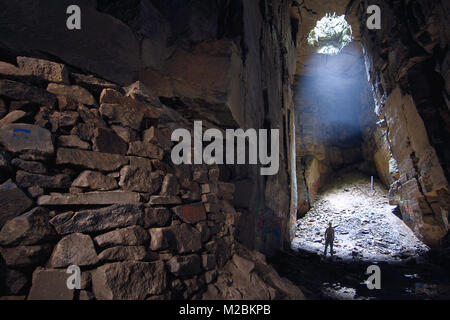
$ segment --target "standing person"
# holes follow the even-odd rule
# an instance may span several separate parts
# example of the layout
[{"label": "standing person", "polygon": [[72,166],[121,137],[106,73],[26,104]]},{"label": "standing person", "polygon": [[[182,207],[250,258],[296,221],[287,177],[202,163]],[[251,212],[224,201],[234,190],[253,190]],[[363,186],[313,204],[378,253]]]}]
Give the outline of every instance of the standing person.
[{"label": "standing person", "polygon": [[332,226],[332,222],[329,222],[329,227],[326,229],[325,234],[325,247],[324,256],[326,256],[327,252],[328,245],[330,245],[330,252],[332,257],[333,255],[333,248],[334,236],[335,234],[334,229]]}]

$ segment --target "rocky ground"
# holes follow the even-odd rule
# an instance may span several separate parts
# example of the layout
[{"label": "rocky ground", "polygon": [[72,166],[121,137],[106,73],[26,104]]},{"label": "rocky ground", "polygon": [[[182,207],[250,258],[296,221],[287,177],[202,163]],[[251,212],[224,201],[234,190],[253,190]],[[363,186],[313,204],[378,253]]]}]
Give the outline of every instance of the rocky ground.
[{"label": "rocky ground", "polygon": [[293,249],[299,249],[318,254],[323,254],[325,242],[324,233],[330,220],[335,227],[335,240],[334,245],[335,259],[339,260],[364,261],[398,261],[410,259],[418,255],[425,253],[428,249],[400,219],[393,213],[395,206],[388,205],[388,190],[379,182],[375,179],[373,192],[371,188],[371,178],[359,173],[341,173],[332,178],[317,197],[312,209],[301,219],[297,223],[296,237],[292,244]]}]

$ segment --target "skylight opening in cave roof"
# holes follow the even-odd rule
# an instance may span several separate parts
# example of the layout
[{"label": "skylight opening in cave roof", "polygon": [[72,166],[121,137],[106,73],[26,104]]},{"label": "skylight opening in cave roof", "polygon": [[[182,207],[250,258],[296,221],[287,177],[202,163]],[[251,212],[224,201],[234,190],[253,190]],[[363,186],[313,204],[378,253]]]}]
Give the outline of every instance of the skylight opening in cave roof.
[{"label": "skylight opening in cave roof", "polygon": [[333,15],[327,14],[320,20],[318,21],[316,25],[309,34],[307,41],[309,45],[317,48],[317,52],[322,54],[335,55],[339,53],[342,49],[352,41],[352,28],[345,19],[345,15],[338,16],[334,13]]}]

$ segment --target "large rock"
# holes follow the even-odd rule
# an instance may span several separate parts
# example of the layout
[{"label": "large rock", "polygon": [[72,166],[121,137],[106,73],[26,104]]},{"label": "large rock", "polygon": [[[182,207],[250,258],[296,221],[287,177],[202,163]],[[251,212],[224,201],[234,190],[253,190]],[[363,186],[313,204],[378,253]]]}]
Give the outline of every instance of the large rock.
[{"label": "large rock", "polygon": [[132,155],[150,158],[155,159],[162,160],[164,155],[164,150],[161,148],[157,146],[147,142],[138,141],[134,141],[129,144],[128,155]]},{"label": "large rock", "polygon": [[99,254],[99,259],[103,262],[131,261],[141,261],[147,259],[147,252],[145,246],[117,246],[115,247],[107,248]]},{"label": "large rock", "polygon": [[183,221],[187,223],[193,224],[206,219],[206,214],[205,209],[202,202],[197,202],[199,203],[188,204],[172,208],[173,212]]},{"label": "large rock", "polygon": [[80,211],[76,213],[70,212],[60,214],[53,218],[50,222],[59,234],[66,234],[78,232],[90,233],[91,232],[107,231],[116,228],[122,228],[137,224],[141,221],[142,211],[139,206],[130,204],[128,205],[114,205],[106,208]]},{"label": "large rock", "polygon": [[118,155],[92,151],[79,150],[73,149],[59,148],[57,154],[56,164],[69,164],[82,166],[91,169],[95,169],[105,171],[113,171],[118,169],[124,165],[128,164],[128,160],[126,157]]},{"label": "large rock", "polygon": [[52,268],[62,268],[71,265],[76,265],[80,267],[85,266],[91,266],[97,264],[99,261],[93,242],[90,236],[79,233],[74,233],[65,237],[58,242],[54,248],[53,252],[47,265]]},{"label": "large rock", "polygon": [[136,191],[140,192],[144,192],[152,194],[156,192],[161,188],[162,178],[159,172],[152,172],[148,169],[139,167],[126,166],[120,170],[120,179],[119,186],[126,190]]},{"label": "large rock", "polygon": [[72,182],[70,176],[63,174],[59,174],[51,176],[29,173],[25,171],[19,170],[16,174],[16,181],[20,188],[26,188],[34,186],[38,186],[43,188],[62,189],[69,188]]},{"label": "large rock", "polygon": [[56,98],[55,95],[40,88],[27,85],[20,82],[13,81],[9,80],[0,80],[0,91],[2,95],[14,100],[20,100],[27,101],[35,103],[42,105],[50,106],[54,106],[56,102]]},{"label": "large rock", "polygon": [[150,295],[156,295],[162,293],[166,286],[166,272],[164,268],[164,263],[160,261],[154,262],[135,262],[127,261],[125,262],[120,262],[103,265],[92,272],[92,284],[95,297],[100,300],[142,300],[146,298]]},{"label": "large rock", "polygon": [[146,208],[145,211],[143,218],[143,225],[145,228],[154,227],[161,227],[165,226],[170,222],[172,214],[171,213],[168,208],[161,207],[158,207],[154,208]]},{"label": "large rock", "polygon": [[170,150],[172,143],[173,142],[158,129],[154,127],[151,127],[151,128],[145,131],[144,132],[143,137],[143,141],[151,143],[160,147],[167,151]]},{"label": "large rock", "polygon": [[198,255],[192,254],[194,255],[182,256],[176,256],[170,259],[167,263],[170,272],[177,276],[192,276],[197,274],[201,272],[201,260]]},{"label": "large rock", "polygon": [[74,181],[72,184],[73,187],[88,188],[92,190],[96,190],[105,191],[116,189],[118,186],[116,181],[114,178],[104,175],[100,172],[96,171],[92,171],[86,170],[81,173]]},{"label": "large rock", "polygon": [[40,59],[19,56],[17,59],[17,63],[20,69],[35,76],[51,82],[55,82],[69,84],[69,74],[68,70],[66,66],[62,64]]},{"label": "large rock", "polygon": [[10,180],[9,180],[4,183],[0,185],[0,228],[4,226],[7,221],[19,215],[29,208],[33,204],[32,200],[27,197],[24,192],[20,189]]},{"label": "large rock", "polygon": [[173,226],[171,228],[176,240],[176,246],[179,253],[186,253],[199,251],[202,247],[201,236],[200,232],[193,227],[187,224],[183,223],[182,224]]},{"label": "large rock", "polygon": [[102,248],[113,246],[135,246],[146,245],[149,240],[149,236],[146,230],[139,226],[131,226],[126,228],[114,230],[98,236],[93,239],[96,245]]},{"label": "large rock", "polygon": [[25,246],[21,246],[10,248],[0,248],[0,253],[6,263],[7,266],[14,267],[26,267],[39,264],[45,262],[48,258],[51,252],[52,245],[48,244],[43,244],[39,245]]},{"label": "large rock", "polygon": [[74,296],[75,290],[67,288],[67,281],[70,276],[65,270],[45,269],[38,267],[33,273],[32,281],[32,285],[28,296],[28,300],[73,300]]},{"label": "large rock", "polygon": [[150,245],[150,249],[154,251],[163,250],[169,248],[169,247],[173,241],[173,233],[171,229],[169,228],[151,228],[153,229],[149,229],[150,238],[151,240]]},{"label": "large rock", "polygon": [[92,139],[93,143],[93,150],[96,151],[117,154],[125,155],[128,150],[128,144],[113,131],[115,130],[104,128],[96,128],[94,131],[94,135]]},{"label": "large rock", "polygon": [[107,205],[120,203],[121,204],[136,204],[140,203],[140,196],[138,193],[125,191],[107,191],[105,192],[90,192],[74,194],[58,194],[44,195],[39,197],[37,203],[42,206],[61,205]]},{"label": "large rock", "polygon": [[47,130],[38,126],[27,124],[10,124],[0,128],[0,143],[9,151],[15,153],[23,153],[25,152],[32,155],[41,156],[45,157],[50,156],[54,153],[54,146],[51,137],[51,133]]},{"label": "large rock", "polygon": [[42,208],[38,207],[30,211],[8,221],[3,227],[0,232],[0,245],[5,246],[30,245],[47,242],[53,239],[56,235],[52,227],[49,223],[50,218],[47,211]]}]

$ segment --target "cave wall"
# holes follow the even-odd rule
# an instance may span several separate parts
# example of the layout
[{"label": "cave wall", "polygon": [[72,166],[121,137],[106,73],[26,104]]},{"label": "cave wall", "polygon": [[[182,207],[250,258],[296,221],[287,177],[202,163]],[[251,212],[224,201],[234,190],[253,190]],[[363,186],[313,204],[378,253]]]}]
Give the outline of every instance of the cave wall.
[{"label": "cave wall", "polygon": [[[448,1],[363,1],[359,7],[360,29],[369,81],[373,89],[377,112],[387,134],[386,138],[393,156],[397,163],[399,175],[390,188],[390,203],[399,205],[405,222],[429,245],[437,246],[448,231],[449,190],[448,190],[450,155],[448,146],[450,141],[449,128],[450,121],[449,110],[449,58],[449,13],[450,7]],[[370,30],[365,27],[367,16],[364,8],[373,3],[381,6],[382,20],[381,30]]]}]

